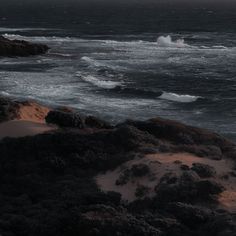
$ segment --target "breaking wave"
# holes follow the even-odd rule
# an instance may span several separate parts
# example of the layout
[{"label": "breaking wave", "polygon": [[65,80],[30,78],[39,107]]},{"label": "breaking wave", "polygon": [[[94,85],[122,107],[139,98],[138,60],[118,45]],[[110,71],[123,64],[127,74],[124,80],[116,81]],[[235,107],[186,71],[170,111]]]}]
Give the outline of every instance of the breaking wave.
[{"label": "breaking wave", "polygon": [[200,97],[199,96],[185,95],[181,95],[173,93],[163,92],[163,93],[159,98],[171,101],[185,103],[189,103],[197,101]]},{"label": "breaking wave", "polygon": [[178,39],[175,41],[173,41],[170,35],[166,36],[162,36],[158,37],[157,41],[157,45],[160,47],[172,47],[177,48],[175,47],[180,48],[191,47],[191,46],[185,43],[184,40],[185,39]]},{"label": "breaking wave", "polygon": [[4,91],[1,91],[0,94],[2,96],[10,96],[10,94]]},{"label": "breaking wave", "polygon": [[80,59],[84,61],[88,64],[88,65],[98,67],[105,66],[103,64],[98,62],[98,61],[86,56],[84,56]]},{"label": "breaking wave", "polygon": [[120,70],[127,69],[123,66],[120,66],[116,64],[112,64],[112,62],[111,61],[103,60],[98,60],[85,56],[84,56],[80,59],[83,61],[87,63],[88,65],[89,66],[94,69],[94,67],[97,68],[102,69],[100,68],[111,70]]},{"label": "breaking wave", "polygon": [[92,75],[82,75],[82,74],[78,72],[77,75],[79,77],[84,81],[93,85],[100,88],[107,89],[113,89],[117,87],[117,86],[121,86],[121,83],[119,82],[108,80],[98,78]]},{"label": "breaking wave", "polygon": [[122,86],[117,86],[113,88],[112,87],[112,91],[126,96],[131,96],[131,95],[144,97],[147,98],[155,98],[167,100],[176,102],[185,103],[189,103],[197,101],[200,97],[198,96],[185,95],[181,95],[173,93],[169,93],[161,91],[153,91],[144,89],[134,88],[126,88]]}]

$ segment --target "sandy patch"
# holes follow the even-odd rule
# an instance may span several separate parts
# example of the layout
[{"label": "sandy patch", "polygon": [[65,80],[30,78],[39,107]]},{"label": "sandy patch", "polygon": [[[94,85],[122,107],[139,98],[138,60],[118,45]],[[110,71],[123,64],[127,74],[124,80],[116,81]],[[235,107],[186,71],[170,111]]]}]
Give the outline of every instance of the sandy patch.
[{"label": "sandy patch", "polygon": [[0,123],[0,139],[7,137],[17,137],[32,136],[49,131],[55,130],[58,127],[50,125],[49,125],[42,123],[38,123],[30,121],[16,120],[12,120],[14,121],[11,121]]},{"label": "sandy patch", "polygon": [[[137,199],[136,192],[137,187],[141,185],[148,187],[150,190],[146,196],[151,197],[155,194],[154,190],[155,186],[159,183],[161,178],[166,174],[171,172],[175,174],[176,176],[180,176],[183,171],[180,167],[185,164],[191,168],[193,163],[200,163],[209,165],[215,168],[217,174],[215,179],[225,186],[226,190],[219,198],[219,200],[223,206],[232,210],[234,209],[236,202],[236,178],[231,176],[227,179],[224,179],[223,176],[228,175],[232,169],[233,163],[229,160],[213,160],[205,158],[201,158],[189,153],[177,153],[175,154],[167,153],[165,154],[154,154],[148,155],[144,158],[132,160],[125,163],[113,171],[109,171],[103,174],[98,175],[96,178],[97,183],[103,191],[113,191],[118,192],[122,195],[122,199],[125,201],[131,202]],[[150,172],[147,176],[131,178],[126,184],[122,185],[116,185],[116,181],[125,169],[129,169],[135,164],[145,164],[149,166]]]},{"label": "sandy patch", "polygon": [[26,102],[22,104],[21,104],[19,109],[17,113],[17,120],[25,120],[39,123],[43,123],[45,122],[45,118],[50,110],[50,109],[44,106],[38,104],[34,102]]}]

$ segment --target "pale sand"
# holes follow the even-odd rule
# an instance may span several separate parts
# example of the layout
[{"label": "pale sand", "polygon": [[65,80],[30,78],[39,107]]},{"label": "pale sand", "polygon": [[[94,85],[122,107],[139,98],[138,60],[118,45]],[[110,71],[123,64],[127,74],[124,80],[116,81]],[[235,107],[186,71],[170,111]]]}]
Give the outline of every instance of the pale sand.
[{"label": "pale sand", "polygon": [[7,137],[17,137],[32,136],[49,131],[51,131],[57,129],[57,127],[56,126],[48,125],[44,123],[39,123],[31,121],[19,120],[12,120],[14,121],[9,121],[1,123],[0,124],[0,139]]},{"label": "pale sand", "polygon": [[[162,176],[167,173],[172,172],[179,176],[182,171],[179,164],[173,163],[176,161],[181,161],[181,163],[187,165],[191,167],[193,163],[202,163],[207,164],[212,166],[216,169],[217,173],[216,180],[225,186],[226,190],[220,195],[219,200],[222,206],[233,211],[236,211],[236,178],[231,177],[227,180],[222,179],[222,176],[229,173],[232,169],[233,163],[229,160],[213,160],[205,158],[201,158],[189,153],[177,153],[175,154],[168,153],[164,154],[156,154],[148,155],[144,158],[132,160],[125,163],[113,171],[109,171],[104,174],[99,174],[96,178],[97,183],[104,192],[113,191],[118,192],[122,195],[122,199],[125,201],[131,202],[137,199],[135,195],[135,191],[138,185],[142,185],[146,186],[150,188],[150,193],[146,196],[151,197],[154,195],[154,190],[155,186],[159,183]],[[147,164],[151,170],[151,174],[144,177],[131,179],[128,183],[122,186],[117,186],[115,183],[123,169],[131,168],[133,164],[138,164],[140,163]]]}]

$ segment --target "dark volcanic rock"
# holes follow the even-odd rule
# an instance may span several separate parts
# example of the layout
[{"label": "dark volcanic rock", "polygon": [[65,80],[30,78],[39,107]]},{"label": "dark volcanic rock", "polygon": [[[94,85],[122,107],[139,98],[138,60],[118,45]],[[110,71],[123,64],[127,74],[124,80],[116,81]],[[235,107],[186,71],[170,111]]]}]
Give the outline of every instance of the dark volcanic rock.
[{"label": "dark volcanic rock", "polygon": [[10,40],[0,36],[0,56],[10,57],[19,56],[26,56],[37,55],[46,53],[49,49],[49,47],[45,45],[40,44],[36,44],[21,40]]},{"label": "dark volcanic rock", "polygon": [[214,177],[216,174],[216,169],[215,171],[214,167],[204,164],[200,163],[193,163],[193,167],[191,169],[197,173],[200,177],[205,178]]}]

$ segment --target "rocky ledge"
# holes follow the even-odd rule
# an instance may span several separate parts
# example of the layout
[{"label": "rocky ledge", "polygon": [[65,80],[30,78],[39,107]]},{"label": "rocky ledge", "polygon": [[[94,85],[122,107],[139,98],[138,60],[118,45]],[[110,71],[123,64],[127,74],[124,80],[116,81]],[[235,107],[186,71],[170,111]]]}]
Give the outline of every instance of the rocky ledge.
[{"label": "rocky ledge", "polygon": [[[45,117],[46,122],[58,125],[58,129],[31,137],[13,138],[5,138],[0,141],[0,234],[6,236],[20,235],[49,236],[54,235],[65,236],[72,235],[108,236],[112,235],[129,236],[230,236],[235,235],[236,229],[235,201],[236,185],[236,147],[234,143],[216,134],[209,131],[158,118],[142,121],[135,121],[131,120],[115,125],[109,123],[95,117],[82,115],[65,108],[49,109]],[[0,99],[1,120],[17,119],[19,107],[36,103],[11,101],[7,99]],[[37,113],[37,109],[32,110]]]},{"label": "rocky ledge", "polygon": [[49,49],[49,47],[45,45],[32,43],[26,41],[20,40],[10,40],[2,36],[0,36],[0,58],[1,56],[8,57],[13,57],[20,56],[24,57],[26,56],[37,55],[46,53]]}]

